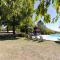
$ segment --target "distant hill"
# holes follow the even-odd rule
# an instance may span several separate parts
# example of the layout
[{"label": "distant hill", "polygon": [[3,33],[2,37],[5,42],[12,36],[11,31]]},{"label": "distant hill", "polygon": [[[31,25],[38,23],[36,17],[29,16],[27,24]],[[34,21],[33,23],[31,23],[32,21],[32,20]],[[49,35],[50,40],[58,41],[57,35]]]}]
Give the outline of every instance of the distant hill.
[{"label": "distant hill", "polygon": [[37,26],[38,24],[41,34],[47,34],[56,33],[56,31],[54,31],[46,27],[42,21],[38,21]]}]

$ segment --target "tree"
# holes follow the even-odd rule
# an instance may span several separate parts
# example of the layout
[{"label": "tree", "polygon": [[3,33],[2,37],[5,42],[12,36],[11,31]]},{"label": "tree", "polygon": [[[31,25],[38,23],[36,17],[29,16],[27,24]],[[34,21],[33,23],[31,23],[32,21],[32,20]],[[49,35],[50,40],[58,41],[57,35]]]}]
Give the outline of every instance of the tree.
[{"label": "tree", "polygon": [[[39,0],[40,2],[40,3],[37,9],[35,11],[34,8],[35,1],[39,1],[37,0],[1,0],[1,5],[0,6],[1,10],[0,14],[1,12],[0,16],[1,14],[0,19],[1,20],[4,18],[7,22],[8,23],[7,26],[8,26],[9,23],[8,22],[9,21],[13,22],[12,23],[13,29],[13,34],[15,34],[15,28],[17,24],[15,23],[17,18],[19,20],[17,21],[21,24],[20,25],[26,24],[27,23],[32,24],[32,17],[33,13],[36,13],[36,17],[38,18],[39,16],[44,17],[44,22],[48,22],[47,23],[51,21],[51,17],[50,16],[47,12],[48,8],[50,4],[51,0]],[[58,16],[60,16],[60,7],[59,9],[60,5],[60,0],[52,0],[53,7],[56,9],[57,15]],[[58,18],[58,17],[57,16],[57,18]],[[38,20],[39,19],[37,19],[37,20]],[[57,19],[56,18],[56,20],[57,20]]]},{"label": "tree", "polygon": [[[15,30],[16,22],[15,24],[16,18],[19,20],[20,23],[21,21],[26,22],[27,20],[28,24],[32,19],[33,11],[33,6],[34,0],[1,0],[1,9],[2,13],[1,17],[4,18],[5,18],[5,21],[6,19],[8,24],[8,20],[9,20],[13,19],[12,20],[13,25],[12,23],[13,29],[13,34],[15,34]],[[28,19],[31,18],[30,20]],[[26,1],[27,1],[27,2],[26,3]]]}]

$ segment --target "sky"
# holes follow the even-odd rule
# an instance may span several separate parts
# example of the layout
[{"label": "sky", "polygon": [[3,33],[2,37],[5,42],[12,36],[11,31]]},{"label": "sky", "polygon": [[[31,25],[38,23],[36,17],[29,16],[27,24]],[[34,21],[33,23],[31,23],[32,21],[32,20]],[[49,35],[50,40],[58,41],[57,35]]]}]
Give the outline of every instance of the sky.
[{"label": "sky", "polygon": [[[53,23],[44,24],[47,25],[45,26],[52,30],[57,31],[59,31],[60,33],[60,27],[59,29],[60,24],[58,23],[60,23],[59,19],[60,21],[60,17],[57,22]],[[50,5],[47,12],[51,15],[51,19],[53,19],[57,14],[56,15],[56,10],[51,6],[53,5]],[[39,1],[37,1],[34,5],[35,10],[38,6],[39,4]],[[33,16],[34,19],[35,15],[35,13]]]}]

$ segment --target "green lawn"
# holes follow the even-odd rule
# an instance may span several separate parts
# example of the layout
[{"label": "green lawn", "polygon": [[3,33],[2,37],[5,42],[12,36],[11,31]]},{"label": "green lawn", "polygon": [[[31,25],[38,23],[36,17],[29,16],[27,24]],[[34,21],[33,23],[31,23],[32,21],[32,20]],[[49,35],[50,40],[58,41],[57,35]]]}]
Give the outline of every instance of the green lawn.
[{"label": "green lawn", "polygon": [[10,40],[6,40],[2,41],[1,39],[0,44],[0,60],[60,60],[60,44],[56,43],[52,41],[47,41],[41,42],[29,40],[25,38],[18,38],[20,39]]}]

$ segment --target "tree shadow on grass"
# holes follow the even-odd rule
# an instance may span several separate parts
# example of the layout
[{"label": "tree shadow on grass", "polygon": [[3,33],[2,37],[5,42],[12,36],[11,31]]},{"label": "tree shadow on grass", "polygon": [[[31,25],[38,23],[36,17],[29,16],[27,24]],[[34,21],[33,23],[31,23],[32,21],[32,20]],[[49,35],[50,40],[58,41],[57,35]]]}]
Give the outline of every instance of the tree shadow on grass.
[{"label": "tree shadow on grass", "polygon": [[9,40],[17,40],[18,38],[16,36],[12,35],[0,35],[0,41]]},{"label": "tree shadow on grass", "polygon": [[60,44],[60,41],[55,41],[55,43]]}]

